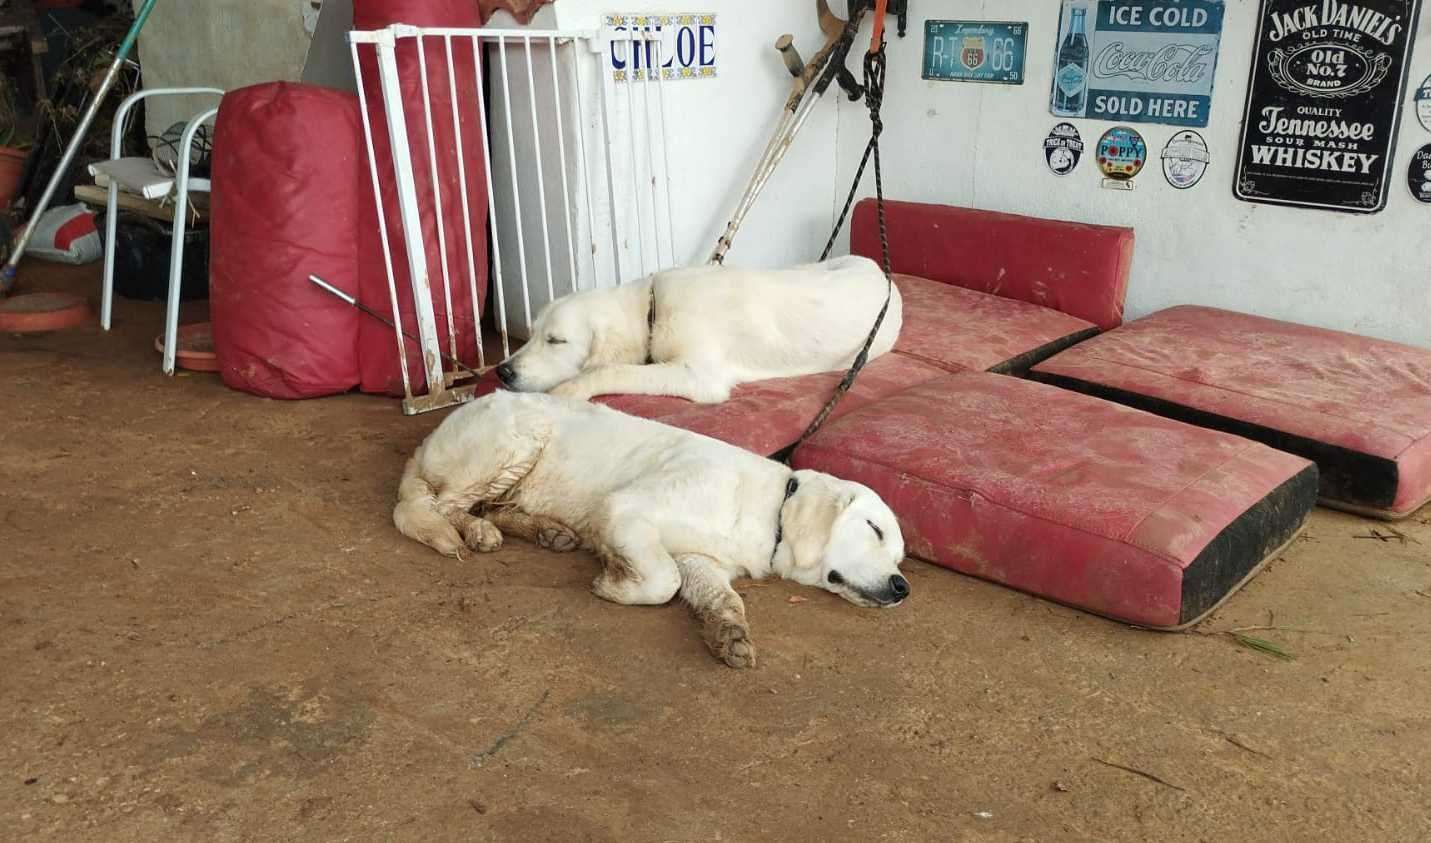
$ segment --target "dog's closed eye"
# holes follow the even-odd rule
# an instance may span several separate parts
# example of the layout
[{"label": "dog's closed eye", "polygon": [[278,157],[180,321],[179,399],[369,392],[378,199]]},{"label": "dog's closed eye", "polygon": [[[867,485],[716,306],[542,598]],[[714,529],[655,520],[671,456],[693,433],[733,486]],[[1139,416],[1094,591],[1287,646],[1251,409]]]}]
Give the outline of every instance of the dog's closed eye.
[{"label": "dog's closed eye", "polygon": [[548,344],[555,345],[565,344],[567,341],[564,339],[553,336],[546,337],[546,341]]},{"label": "dog's closed eye", "polygon": [[872,522],[867,520],[866,522],[875,533],[879,541],[882,542],[884,538],[884,535],[881,529]]}]

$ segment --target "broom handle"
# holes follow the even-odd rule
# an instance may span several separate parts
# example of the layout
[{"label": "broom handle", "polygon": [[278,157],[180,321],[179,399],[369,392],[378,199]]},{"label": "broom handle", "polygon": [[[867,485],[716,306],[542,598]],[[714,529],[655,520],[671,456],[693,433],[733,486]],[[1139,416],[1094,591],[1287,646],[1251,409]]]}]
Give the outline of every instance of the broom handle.
[{"label": "broom handle", "polygon": [[65,150],[30,218],[0,274],[0,296],[8,293],[14,282],[17,266],[39,222],[84,140],[101,104],[114,84],[141,30],[158,0],[144,0],[99,87],[86,109],[76,130]]}]

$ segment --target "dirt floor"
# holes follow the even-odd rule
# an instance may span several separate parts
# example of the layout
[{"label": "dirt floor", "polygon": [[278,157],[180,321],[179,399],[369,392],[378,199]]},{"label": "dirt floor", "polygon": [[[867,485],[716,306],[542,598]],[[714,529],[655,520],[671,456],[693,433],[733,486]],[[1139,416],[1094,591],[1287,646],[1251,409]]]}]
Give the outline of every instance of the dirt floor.
[{"label": "dirt floor", "polygon": [[[1319,510],[1303,537],[1194,634],[1148,634],[915,561],[906,565],[915,596],[894,611],[859,610],[828,594],[776,582],[745,590],[761,666],[739,673],[712,660],[684,608],[618,608],[588,594],[594,561],[518,545],[461,563],[398,536],[388,517],[403,459],[441,416],[403,417],[394,401],[360,396],[278,403],[227,390],[213,375],[162,376],[152,342],[161,325],[160,305],[120,301],[112,335],[92,325],[65,334],[0,337],[0,838],[74,841],[238,840],[785,841],[1426,841],[1431,816],[1431,510],[1395,527]],[[98,291],[97,270],[29,266],[25,286]],[[1224,630],[1269,626],[1249,632],[1285,647],[1292,661],[1243,647]]]}]

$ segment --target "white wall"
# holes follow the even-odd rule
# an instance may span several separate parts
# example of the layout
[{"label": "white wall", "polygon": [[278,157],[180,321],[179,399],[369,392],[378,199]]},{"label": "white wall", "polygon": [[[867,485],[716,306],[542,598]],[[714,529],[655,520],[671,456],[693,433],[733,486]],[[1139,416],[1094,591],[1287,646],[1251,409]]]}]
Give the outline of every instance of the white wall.
[{"label": "white wall", "polygon": [[[594,0],[561,0],[538,11],[528,28],[596,32],[605,14],[714,13],[717,18],[717,78],[663,82],[667,166],[649,144],[648,118],[661,137],[658,88],[612,81],[602,55],[564,45],[559,52],[568,175],[573,205],[571,216],[561,219],[560,151],[553,137],[556,120],[546,48],[533,48],[540,144],[532,133],[524,48],[509,41],[507,83],[495,48],[491,58],[492,161],[504,310],[510,333],[523,338],[528,299],[533,315],[549,300],[534,162],[542,161],[555,293],[631,281],[659,268],[705,262],[720,235],[777,120],[792,83],[772,44],[781,32],[795,33],[798,47],[812,53],[821,43],[813,3],[784,3],[753,16],[749,0],[718,0],[675,6],[646,0],[616,4]],[[755,208],[747,217],[726,262],[731,265],[780,266],[816,258],[832,224],[835,196],[836,107],[833,96],[810,121]],[[522,293],[518,234],[508,162],[514,149],[517,156],[522,241],[526,250],[526,297]],[[577,109],[568,63],[575,55],[582,58],[581,111]],[[570,224],[577,243],[577,279],[569,278],[565,233]],[[578,121],[585,130],[588,185],[578,164]],[[521,29],[507,14],[496,13],[488,28]],[[507,142],[506,92],[510,91],[513,111],[511,144]],[[611,140],[609,178],[605,145],[608,126]],[[592,190],[591,226],[584,197]],[[615,208],[615,244],[611,232],[612,200]]]},{"label": "white wall", "polygon": [[[677,3],[642,0],[559,0],[552,7],[561,28],[595,29],[603,13],[714,13],[717,17],[717,78],[666,82],[666,98],[677,263],[704,263],[722,231],[777,120],[792,81],[772,44],[781,33],[794,33],[797,48],[809,56],[821,42],[812,0],[755,3],[750,0],[699,0]],[[726,260],[729,265],[778,266],[815,258],[833,221],[835,194],[844,190],[833,183],[837,125],[833,96],[815,113],[753,210],[747,217]]]},{"label": "white wall", "polygon": [[[1182,192],[1167,185],[1155,160],[1138,176],[1133,192],[1102,190],[1091,150],[1110,123],[1076,120],[1088,151],[1075,174],[1059,179],[1046,170],[1041,142],[1054,122],[1048,104],[1059,0],[911,0],[914,12],[906,39],[890,38],[883,146],[887,196],[1134,227],[1138,236],[1127,307],[1130,318],[1179,302],[1209,304],[1431,346],[1431,206],[1416,204],[1405,187],[1405,164],[1414,150],[1431,139],[1409,112],[1403,120],[1386,210],[1367,216],[1249,204],[1233,199],[1231,185],[1257,9],[1257,0],[1228,0],[1209,126],[1201,131],[1211,147],[1212,165],[1200,185]],[[767,140],[790,82],[771,44],[786,31],[807,56],[820,44],[812,1],[768,3],[724,0],[675,4],[646,0],[559,0],[533,25],[595,30],[603,13],[716,13],[718,24],[718,78],[667,83],[667,100],[677,263],[705,261]],[[823,244],[869,132],[863,104],[846,104],[837,89],[828,94],[747,220],[727,261],[734,265],[773,266],[813,259]],[[925,18],[1026,20],[1031,24],[1025,85],[1012,87],[920,80]],[[1431,15],[1425,13],[1412,54],[1412,86],[1431,71]],[[1153,154],[1160,151],[1175,127],[1139,124]],[[492,25],[512,25],[503,14]]]},{"label": "white wall", "polygon": [[[1404,184],[1407,159],[1431,138],[1409,111],[1404,114],[1385,211],[1367,216],[1244,203],[1234,198],[1231,187],[1258,5],[1257,0],[1228,0],[1209,126],[1199,130],[1209,143],[1212,163],[1201,184],[1178,192],[1164,181],[1156,159],[1138,176],[1134,191],[1103,190],[1091,150],[1111,123],[1075,120],[1088,151],[1075,174],[1059,179],[1046,170],[1041,141],[1056,121],[1048,109],[1059,0],[914,0],[907,38],[890,37],[883,152],[887,196],[1136,228],[1137,242],[1128,297],[1129,318],[1179,303],[1208,304],[1431,346],[1431,207],[1414,202]],[[801,0],[755,5],[737,0],[686,4],[562,0],[554,5],[561,26],[594,27],[601,12],[714,12],[719,16],[719,78],[670,85],[678,245],[691,261],[704,260],[742,188],[788,88],[788,78],[770,44],[788,30],[807,55],[819,44],[812,5]],[[729,257],[731,264],[773,265],[811,259],[823,244],[869,132],[864,107],[828,94],[743,229]],[[921,81],[924,19],[1027,20],[1031,24],[1024,86]],[[1431,16],[1424,12],[1412,53],[1411,86],[1431,72]],[[1152,153],[1160,152],[1175,127],[1139,123]],[[874,192],[868,175],[864,195]]]},{"label": "white wall", "polygon": [[[1370,216],[1249,204],[1233,198],[1232,183],[1257,13],[1257,0],[1228,0],[1209,126],[1199,130],[1209,144],[1212,163],[1201,184],[1181,192],[1168,185],[1155,158],[1137,178],[1134,191],[1104,190],[1091,152],[1110,122],[1075,120],[1087,150],[1076,172],[1060,179],[1046,170],[1041,140],[1057,121],[1048,109],[1059,0],[911,0],[915,15],[903,42],[891,37],[883,141],[887,196],[1136,228],[1137,241],[1128,298],[1129,318],[1181,302],[1214,305],[1431,347],[1431,206],[1416,203],[1406,186],[1406,167],[1411,153],[1431,139],[1409,108],[1404,111],[1386,210]],[[925,18],[1023,20],[1031,22],[1025,84],[1017,87],[920,80]],[[848,111],[841,125],[838,184],[847,184],[865,141],[857,115]],[[1431,11],[1424,10],[1412,53],[1411,89],[1431,71]],[[1135,124],[1148,142],[1150,157],[1159,152],[1176,129],[1170,126]]]}]

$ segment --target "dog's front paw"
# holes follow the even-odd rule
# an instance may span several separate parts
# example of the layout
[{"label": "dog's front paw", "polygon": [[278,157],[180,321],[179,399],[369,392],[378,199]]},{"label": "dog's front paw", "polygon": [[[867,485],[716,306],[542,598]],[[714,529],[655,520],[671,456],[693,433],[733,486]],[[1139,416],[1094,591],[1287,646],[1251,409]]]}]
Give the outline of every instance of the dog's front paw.
[{"label": "dog's front paw", "polygon": [[744,623],[730,620],[716,620],[707,627],[707,643],[713,654],[732,668],[741,669],[753,668],[756,664],[756,654],[754,644],[750,639],[748,627]]},{"label": "dog's front paw", "polygon": [[581,543],[580,538],[572,531],[563,525],[551,525],[539,529],[537,536],[537,544],[541,547],[556,552],[570,552],[579,548]]},{"label": "dog's front paw", "polygon": [[731,387],[717,384],[703,384],[694,389],[689,398],[696,403],[707,404],[718,404],[729,400],[731,396]]},{"label": "dog's front paw", "polygon": [[489,521],[479,518],[473,518],[462,531],[464,540],[467,546],[472,549],[483,553],[492,552],[500,549],[503,543],[503,536],[499,529]]},{"label": "dog's front paw", "polygon": [[588,401],[592,396],[590,390],[576,380],[570,380],[553,387],[548,394],[563,398],[580,401]]}]

